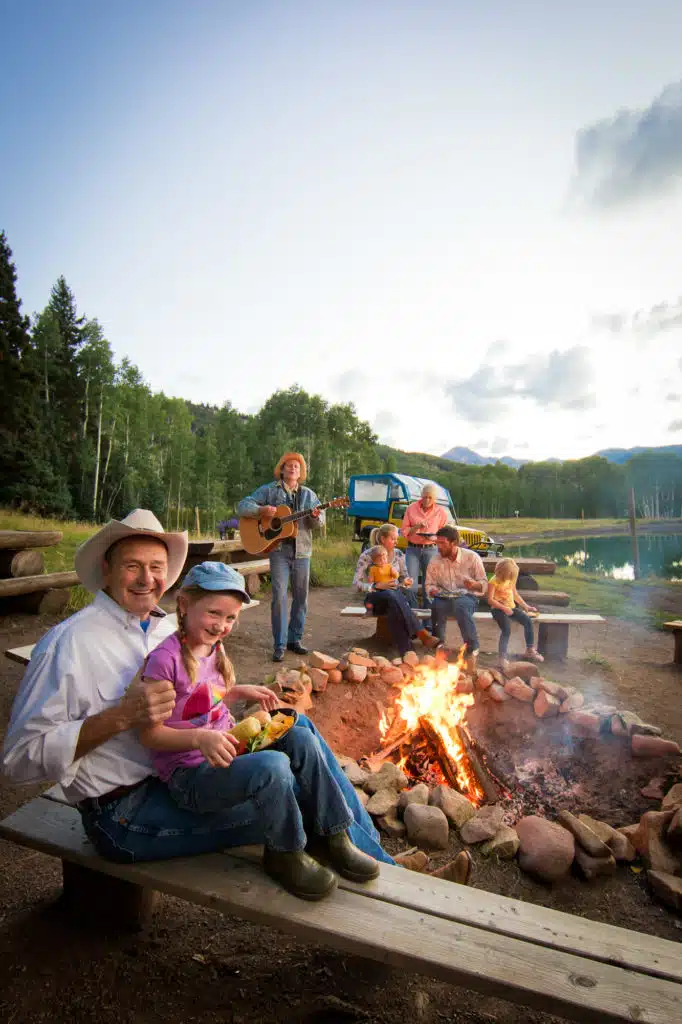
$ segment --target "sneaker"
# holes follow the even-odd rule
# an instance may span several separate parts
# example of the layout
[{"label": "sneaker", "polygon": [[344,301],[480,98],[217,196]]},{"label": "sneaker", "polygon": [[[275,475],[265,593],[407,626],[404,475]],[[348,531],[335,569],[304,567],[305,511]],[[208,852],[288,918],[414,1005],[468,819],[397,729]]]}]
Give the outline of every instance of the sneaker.
[{"label": "sneaker", "polygon": [[276,650],[273,652],[272,661],[278,664],[284,660],[284,652],[281,650]]},{"label": "sneaker", "polygon": [[310,651],[299,642],[295,642],[293,643],[287,643],[287,650],[299,655],[307,655]]},{"label": "sneaker", "polygon": [[527,659],[536,663],[544,663],[544,657],[539,653],[535,647],[531,647],[526,649],[525,656]]},{"label": "sneaker", "polygon": [[511,671],[511,666],[509,660],[505,658],[500,658],[499,663],[499,668],[503,675],[508,676]]}]

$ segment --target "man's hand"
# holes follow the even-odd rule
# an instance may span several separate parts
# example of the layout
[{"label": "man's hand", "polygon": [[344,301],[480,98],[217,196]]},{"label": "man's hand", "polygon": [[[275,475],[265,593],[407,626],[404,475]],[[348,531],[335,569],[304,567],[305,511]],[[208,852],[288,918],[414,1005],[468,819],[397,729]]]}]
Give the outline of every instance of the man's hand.
[{"label": "man's hand", "polygon": [[259,518],[263,519],[267,518],[270,519],[276,516],[277,512],[277,507],[268,505],[261,507],[259,511]]},{"label": "man's hand", "polygon": [[213,767],[229,767],[232,762],[237,755],[238,743],[229,733],[203,728],[198,730],[197,747],[208,764]]},{"label": "man's hand", "polygon": [[118,709],[121,714],[124,729],[133,728],[143,729],[162,723],[170,717],[175,705],[175,691],[172,683],[168,680],[144,681],[141,668],[126,690],[118,705]]},{"label": "man's hand", "polygon": [[279,702],[272,689],[268,687],[259,685],[235,685],[228,693],[228,699],[240,700],[244,700],[252,702],[258,702],[264,710],[270,711],[277,707]]},{"label": "man's hand", "polygon": [[320,507],[316,505],[310,512],[311,517],[315,519],[319,519],[321,511]]},{"label": "man's hand", "polygon": [[432,586],[427,589],[427,593],[430,598],[434,598],[440,595],[440,588],[438,587]]},{"label": "man's hand", "polygon": [[402,586],[406,588],[411,588],[413,585],[414,581],[412,577],[408,576],[404,578],[402,582]]},{"label": "man's hand", "polygon": [[463,587],[469,591],[473,591],[479,588],[480,584],[479,582],[469,577],[463,577],[462,582]]}]

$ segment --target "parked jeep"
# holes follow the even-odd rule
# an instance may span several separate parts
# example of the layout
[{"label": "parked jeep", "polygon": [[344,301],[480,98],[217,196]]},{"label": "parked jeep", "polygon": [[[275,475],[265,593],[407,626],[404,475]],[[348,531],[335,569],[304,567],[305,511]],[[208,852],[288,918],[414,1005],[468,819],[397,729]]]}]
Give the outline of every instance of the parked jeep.
[{"label": "parked jeep", "polygon": [[[347,513],[348,517],[354,519],[354,540],[361,541],[363,550],[368,546],[370,533],[373,528],[389,521],[400,528],[407,506],[420,498],[423,487],[428,483],[435,483],[437,503],[447,508],[453,525],[458,525],[462,543],[482,555],[500,553],[504,547],[503,543],[496,542],[484,531],[458,523],[453,501],[448,490],[430,480],[393,473],[353,475],[349,483],[350,506]],[[400,536],[399,547],[403,550],[407,545],[406,539]]]}]

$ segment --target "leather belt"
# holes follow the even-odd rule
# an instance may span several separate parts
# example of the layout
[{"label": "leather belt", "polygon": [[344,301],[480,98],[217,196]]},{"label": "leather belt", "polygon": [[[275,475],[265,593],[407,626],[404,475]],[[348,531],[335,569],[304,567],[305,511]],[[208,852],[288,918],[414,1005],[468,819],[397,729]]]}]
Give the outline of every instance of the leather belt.
[{"label": "leather belt", "polygon": [[428,548],[437,546],[436,543],[430,543],[416,544],[412,542],[408,542],[408,546],[420,549],[423,548]]},{"label": "leather belt", "polygon": [[99,796],[86,798],[79,802],[77,806],[81,810],[101,809],[114,803],[133,792],[149,780],[145,778],[134,784],[119,786],[108,792]]}]

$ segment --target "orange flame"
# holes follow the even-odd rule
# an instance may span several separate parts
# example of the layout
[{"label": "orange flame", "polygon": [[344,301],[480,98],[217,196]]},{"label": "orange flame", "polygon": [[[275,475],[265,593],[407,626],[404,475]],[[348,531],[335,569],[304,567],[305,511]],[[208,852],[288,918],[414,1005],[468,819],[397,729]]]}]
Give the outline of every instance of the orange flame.
[{"label": "orange flame", "polygon": [[387,714],[384,709],[381,714],[379,725],[379,730],[382,741],[385,737],[389,727],[389,722]]},{"label": "orange flame", "polygon": [[415,666],[413,679],[403,687],[397,701],[401,716],[410,731],[418,729],[420,718],[426,718],[438,735],[456,769],[457,783],[460,789],[473,803],[480,804],[485,797],[471,768],[456,726],[464,722],[467,708],[475,702],[472,694],[457,694],[456,689],[463,661],[462,655],[456,665],[438,660],[435,666],[419,665]]}]

